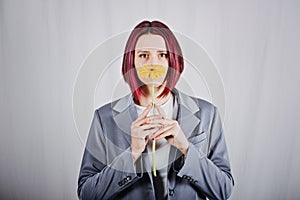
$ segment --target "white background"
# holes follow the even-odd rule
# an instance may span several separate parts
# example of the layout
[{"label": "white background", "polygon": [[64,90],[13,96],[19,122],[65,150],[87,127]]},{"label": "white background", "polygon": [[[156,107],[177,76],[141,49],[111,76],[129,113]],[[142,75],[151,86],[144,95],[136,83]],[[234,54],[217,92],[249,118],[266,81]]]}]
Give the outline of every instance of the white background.
[{"label": "white background", "polygon": [[226,95],[225,132],[234,177],[236,183],[231,199],[299,199],[300,170],[300,161],[298,153],[300,149],[299,123],[300,115],[300,82],[299,78],[300,66],[299,54],[300,50],[300,20],[300,1],[282,0],[243,1],[239,0],[187,1],[161,1],[157,0],[145,1],[86,1],[0,0],[0,65],[0,123],[1,127],[0,154],[0,199],[76,199],[77,180],[84,146],[78,137],[73,119],[72,106],[72,97],[73,85],[80,66],[90,52],[97,46],[113,36],[125,31],[129,31],[143,19],[157,19],[163,21],[173,30],[184,34],[203,46],[216,65],[223,80]]}]

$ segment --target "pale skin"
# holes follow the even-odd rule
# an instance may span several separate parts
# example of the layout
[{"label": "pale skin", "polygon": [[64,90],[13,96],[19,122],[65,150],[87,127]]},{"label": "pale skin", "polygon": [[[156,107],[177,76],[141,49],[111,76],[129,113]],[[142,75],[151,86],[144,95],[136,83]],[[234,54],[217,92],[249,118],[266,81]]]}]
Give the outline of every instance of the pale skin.
[{"label": "pale skin", "polygon": [[[142,89],[144,90],[145,96],[141,96],[140,100],[136,103],[147,108],[142,113],[131,125],[131,151],[133,156],[134,162],[140,157],[150,139],[157,140],[164,138],[172,145],[181,151],[186,156],[188,152],[189,143],[185,135],[176,120],[170,119],[165,115],[160,107],[163,104],[168,100],[171,94],[166,95],[168,96],[158,98],[159,94],[165,89],[166,82],[163,82],[165,76],[155,82],[154,95],[156,97],[154,101],[156,110],[158,111],[158,115],[148,116],[151,109],[153,109],[151,90],[152,83],[139,77],[141,81],[145,84]],[[145,65],[161,65],[168,68],[168,58],[164,39],[160,35],[147,34],[141,36],[138,40],[135,49],[135,60],[134,60],[136,68]]]}]

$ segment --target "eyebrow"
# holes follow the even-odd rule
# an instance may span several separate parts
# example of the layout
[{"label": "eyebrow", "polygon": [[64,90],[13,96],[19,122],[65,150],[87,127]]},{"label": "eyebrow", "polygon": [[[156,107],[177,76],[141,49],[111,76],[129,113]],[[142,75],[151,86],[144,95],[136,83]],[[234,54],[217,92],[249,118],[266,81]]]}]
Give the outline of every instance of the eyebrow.
[{"label": "eyebrow", "polygon": [[[136,52],[138,53],[148,53],[151,51],[140,50],[138,51]],[[156,52],[161,53],[167,53],[167,50],[159,50]]]},{"label": "eyebrow", "polygon": [[139,51],[136,52],[138,53],[148,53],[150,51],[143,51],[139,50]]},{"label": "eyebrow", "polygon": [[156,52],[163,53],[167,53],[167,50],[160,50]]}]

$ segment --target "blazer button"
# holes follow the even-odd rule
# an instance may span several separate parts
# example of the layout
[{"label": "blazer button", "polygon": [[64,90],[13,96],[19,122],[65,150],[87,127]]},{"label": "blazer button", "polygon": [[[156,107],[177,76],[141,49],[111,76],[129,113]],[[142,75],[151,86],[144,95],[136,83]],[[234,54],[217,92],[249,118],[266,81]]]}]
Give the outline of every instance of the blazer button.
[{"label": "blazer button", "polygon": [[174,189],[169,189],[169,195],[172,196],[174,195]]},{"label": "blazer button", "polygon": [[183,175],[182,178],[186,179],[188,177],[185,175]]},{"label": "blazer button", "polygon": [[126,180],[127,178],[127,181],[131,180],[131,176],[127,176]]},{"label": "blazer button", "polygon": [[117,183],[119,184],[117,185],[122,186],[122,182],[121,181]]}]

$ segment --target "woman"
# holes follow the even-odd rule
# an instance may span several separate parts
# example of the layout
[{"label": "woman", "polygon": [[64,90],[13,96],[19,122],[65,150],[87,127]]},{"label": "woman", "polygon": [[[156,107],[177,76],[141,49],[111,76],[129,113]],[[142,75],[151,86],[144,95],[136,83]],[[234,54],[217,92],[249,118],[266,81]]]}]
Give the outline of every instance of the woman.
[{"label": "woman", "polygon": [[158,21],[143,21],[134,28],[130,35],[125,48],[122,67],[123,77],[130,87],[132,94],[103,106],[95,111],[94,117],[89,134],[82,162],[78,183],[78,195],[80,199],[206,199],[228,199],[233,187],[233,180],[221,121],[216,107],[207,101],[186,95],[174,88],[184,68],[184,63],[180,47],[174,35],[166,25]]}]

